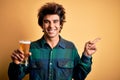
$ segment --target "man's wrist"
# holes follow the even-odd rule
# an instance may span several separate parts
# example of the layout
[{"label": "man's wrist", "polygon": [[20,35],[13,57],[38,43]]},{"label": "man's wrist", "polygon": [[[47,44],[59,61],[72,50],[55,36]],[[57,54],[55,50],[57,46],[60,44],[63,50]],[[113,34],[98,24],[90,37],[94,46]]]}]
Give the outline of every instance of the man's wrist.
[{"label": "man's wrist", "polygon": [[92,61],[92,56],[85,55],[85,53],[83,53],[81,58],[82,62],[89,64],[90,63],[91,65]]},{"label": "man's wrist", "polygon": [[87,52],[83,52],[83,56],[84,55],[89,58],[93,57],[91,56],[93,55],[88,55]]}]

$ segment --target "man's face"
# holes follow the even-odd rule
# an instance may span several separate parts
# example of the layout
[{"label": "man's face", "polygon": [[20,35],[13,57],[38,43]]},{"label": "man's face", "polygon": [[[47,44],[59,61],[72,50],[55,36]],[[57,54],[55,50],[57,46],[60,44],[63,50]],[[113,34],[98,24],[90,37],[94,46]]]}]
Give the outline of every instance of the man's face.
[{"label": "man's face", "polygon": [[49,37],[50,38],[58,37],[59,33],[61,29],[60,26],[61,26],[60,23],[60,19],[58,15],[56,14],[51,14],[53,15],[49,14],[51,15],[46,15],[43,19],[43,26],[42,26],[45,36]]}]

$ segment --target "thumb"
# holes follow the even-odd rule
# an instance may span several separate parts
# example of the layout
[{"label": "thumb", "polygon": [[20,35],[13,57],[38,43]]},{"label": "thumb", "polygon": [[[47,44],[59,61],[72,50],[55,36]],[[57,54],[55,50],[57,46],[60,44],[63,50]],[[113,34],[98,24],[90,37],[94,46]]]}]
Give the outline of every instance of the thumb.
[{"label": "thumb", "polygon": [[30,51],[27,55],[26,53],[26,57],[28,57],[32,55],[32,53]]},{"label": "thumb", "polygon": [[31,54],[33,53],[29,52],[29,56],[33,55]]}]

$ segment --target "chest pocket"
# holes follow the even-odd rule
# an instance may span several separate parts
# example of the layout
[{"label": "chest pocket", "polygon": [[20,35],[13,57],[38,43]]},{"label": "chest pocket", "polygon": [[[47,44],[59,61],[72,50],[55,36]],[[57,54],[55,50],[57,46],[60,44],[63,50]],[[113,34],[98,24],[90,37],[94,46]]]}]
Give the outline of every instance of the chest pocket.
[{"label": "chest pocket", "polygon": [[[57,75],[60,79],[58,80],[68,80],[68,78],[72,78],[71,77],[73,72],[74,64],[75,63],[71,60],[63,60],[61,61],[62,60],[58,61],[58,69],[56,75],[57,73]],[[63,77],[60,77],[61,76]],[[69,79],[70,80],[72,79]]]},{"label": "chest pocket", "polygon": [[72,61],[66,60],[62,60],[64,61],[58,61],[58,67],[63,68],[73,68],[74,66],[74,62]]}]

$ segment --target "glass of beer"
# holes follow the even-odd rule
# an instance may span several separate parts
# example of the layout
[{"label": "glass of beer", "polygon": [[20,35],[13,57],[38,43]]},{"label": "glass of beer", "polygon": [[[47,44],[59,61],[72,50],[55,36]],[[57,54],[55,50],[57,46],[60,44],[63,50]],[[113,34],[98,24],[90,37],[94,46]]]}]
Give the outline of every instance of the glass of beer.
[{"label": "glass of beer", "polygon": [[25,58],[23,63],[24,63],[26,67],[28,64],[28,58],[30,45],[31,41],[28,41],[22,40],[20,41],[19,42],[19,49],[24,52],[24,54]]}]

